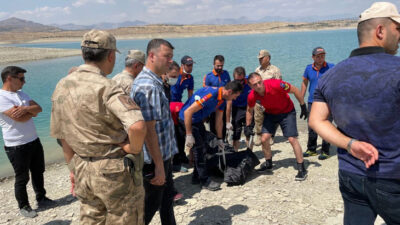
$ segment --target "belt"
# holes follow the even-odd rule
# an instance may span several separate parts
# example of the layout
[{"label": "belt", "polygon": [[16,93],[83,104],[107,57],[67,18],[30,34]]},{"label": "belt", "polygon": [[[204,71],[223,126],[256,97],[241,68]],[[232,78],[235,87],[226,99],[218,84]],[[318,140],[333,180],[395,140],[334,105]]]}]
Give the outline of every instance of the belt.
[{"label": "belt", "polygon": [[98,157],[82,157],[78,155],[76,156],[79,156],[82,160],[86,161],[90,161],[93,162],[101,160],[110,159],[119,159],[123,158],[123,156],[119,156],[107,157],[109,156],[105,157],[102,156]]},{"label": "belt", "polygon": [[31,146],[37,143],[38,141],[39,143],[39,138],[38,138],[34,140],[25,144],[22,144],[22,145],[7,147],[9,146],[5,146],[4,145],[5,149],[10,150],[15,149],[15,150],[17,149],[26,147]]}]

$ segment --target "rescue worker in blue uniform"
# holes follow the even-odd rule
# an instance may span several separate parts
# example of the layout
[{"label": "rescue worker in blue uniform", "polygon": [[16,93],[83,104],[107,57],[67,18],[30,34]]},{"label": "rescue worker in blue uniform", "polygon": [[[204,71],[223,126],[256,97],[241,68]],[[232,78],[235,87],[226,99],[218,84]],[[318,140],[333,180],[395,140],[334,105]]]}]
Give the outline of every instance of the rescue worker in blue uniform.
[{"label": "rescue worker in blue uniform", "polygon": [[193,96],[186,101],[179,114],[180,123],[184,124],[186,135],[185,148],[190,149],[191,147],[194,155],[194,170],[192,180],[192,184],[201,183],[202,187],[209,190],[214,191],[218,190],[220,188],[220,184],[211,180],[207,171],[205,158],[205,154],[207,149],[206,140],[206,132],[203,120],[209,116],[212,112],[216,112],[216,118],[217,122],[215,128],[217,132],[218,144],[219,151],[225,147],[224,143],[222,140],[222,122],[223,112],[226,105],[226,101],[230,101],[237,98],[240,94],[243,88],[242,84],[237,81],[232,81],[225,85],[225,87],[208,87],[202,88],[195,92]]},{"label": "rescue worker in blue uniform", "polygon": [[[216,55],[214,58],[213,65],[213,71],[210,72],[204,76],[203,83],[203,87],[222,87],[226,85],[227,83],[231,81],[231,79],[229,73],[225,70],[223,70],[224,63],[225,61],[224,56],[220,55]],[[216,134],[215,125],[215,113],[212,113],[209,118],[210,128],[211,132],[215,134]],[[223,129],[222,138],[225,139],[226,129],[226,119],[227,115],[225,110],[223,117]]]},{"label": "rescue worker in blue uniform", "polygon": [[181,62],[181,66],[178,79],[175,85],[171,86],[171,102],[182,102],[182,95],[185,89],[187,89],[188,93],[188,100],[193,94],[194,84],[194,80],[192,75],[191,75],[193,68],[194,61],[193,61],[192,57],[186,55],[182,57]]}]

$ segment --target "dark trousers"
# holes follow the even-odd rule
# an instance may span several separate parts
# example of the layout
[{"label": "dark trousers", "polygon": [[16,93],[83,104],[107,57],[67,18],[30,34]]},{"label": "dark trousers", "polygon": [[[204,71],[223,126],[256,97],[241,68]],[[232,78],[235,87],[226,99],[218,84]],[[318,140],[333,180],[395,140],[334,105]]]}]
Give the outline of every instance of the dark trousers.
[{"label": "dark trousers", "polygon": [[361,224],[366,225],[373,225],[377,215],[380,215],[388,225],[400,224],[400,180],[392,179],[369,178],[345,171],[339,169],[339,187],[344,203],[344,225],[357,225]]},{"label": "dark trousers", "polygon": [[[214,111],[212,114],[211,112],[210,119],[210,131],[216,135],[217,136],[216,128],[215,127],[216,114]],[[223,113],[223,117],[222,122],[223,122],[222,133],[222,139],[225,140],[226,134],[226,108]]]},{"label": "dark trousers", "polygon": [[[317,147],[317,144],[318,134],[308,126],[308,137],[307,150],[316,151]],[[330,144],[324,140],[322,142],[321,154],[323,152],[329,155]],[[312,103],[308,103],[308,113],[310,113],[311,109]],[[332,121],[332,118],[329,118],[330,121]]]},{"label": "dark trousers", "polygon": [[32,184],[34,191],[36,195],[36,200],[40,200],[45,197],[46,192],[44,188],[44,181],[43,174],[45,170],[44,154],[42,145],[38,137],[37,139],[33,141],[26,144],[17,146],[9,147],[5,146],[5,151],[13,167],[15,174],[15,182],[14,186],[15,192],[15,196],[18,203],[19,208],[29,205],[28,196],[26,186],[29,180],[29,170],[32,178]]},{"label": "dark trousers", "polygon": [[202,184],[206,183],[209,178],[208,170],[207,169],[205,155],[206,155],[207,147],[206,130],[204,125],[201,121],[200,123],[196,123],[192,124],[192,134],[195,140],[195,143],[193,147],[194,163],[194,167],[193,176],[199,178]]},{"label": "dark trousers", "polygon": [[188,163],[188,159],[184,150],[185,140],[185,135],[186,137],[184,125],[180,123],[179,123],[173,127],[175,127],[175,134],[178,148],[179,152],[173,157],[173,165],[180,165],[183,163]]},{"label": "dark trousers", "polygon": [[164,161],[164,167],[166,179],[166,183],[162,186],[155,186],[150,183],[150,179],[146,179],[146,177],[152,177],[148,174],[154,174],[155,164],[145,164],[143,168],[143,172],[145,193],[145,213],[144,211],[145,223],[146,225],[150,223],[155,213],[159,211],[162,225],[174,225],[176,224],[173,207],[173,198],[175,193],[173,180],[172,175],[172,163],[170,159]]}]

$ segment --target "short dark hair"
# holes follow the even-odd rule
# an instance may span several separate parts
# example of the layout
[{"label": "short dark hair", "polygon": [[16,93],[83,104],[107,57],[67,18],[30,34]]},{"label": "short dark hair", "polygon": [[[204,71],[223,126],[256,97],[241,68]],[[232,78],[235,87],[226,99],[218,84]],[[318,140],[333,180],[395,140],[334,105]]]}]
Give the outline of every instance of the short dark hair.
[{"label": "short dark hair", "polygon": [[375,18],[360,22],[357,27],[357,33],[359,45],[367,41],[371,38],[370,33],[371,30],[375,29],[378,24],[383,24],[381,25],[387,26],[391,20],[392,19],[388,18],[382,17],[384,18]]},{"label": "short dark hair", "polygon": [[179,72],[180,68],[179,64],[175,61],[173,61],[170,66],[169,69],[171,70],[175,68],[175,70],[176,68]]},{"label": "short dark hair", "polygon": [[85,47],[81,47],[82,52],[82,56],[85,62],[100,62],[104,60],[112,50],[108,49],[93,48]]},{"label": "short dark hair", "polygon": [[148,56],[150,52],[156,49],[159,49],[161,45],[163,45],[169,47],[170,49],[174,49],[173,45],[169,42],[167,40],[161,39],[153,39],[148,43],[146,52],[147,56]]},{"label": "short dark hair", "polygon": [[251,72],[253,73],[250,73],[247,80],[249,80],[257,76],[261,77],[261,75],[260,74],[256,72]]},{"label": "short dark hair", "polygon": [[232,90],[234,94],[235,93],[240,92],[243,90],[243,86],[241,82],[239,81],[233,80],[235,81],[231,81],[226,84],[225,87],[226,90]]},{"label": "short dark hair", "polygon": [[236,67],[233,72],[233,75],[237,74],[240,75],[246,75],[246,73],[244,67],[240,66],[238,67]]},{"label": "short dark hair", "polygon": [[26,70],[20,67],[16,66],[8,66],[4,68],[1,73],[2,82],[4,83],[6,80],[8,76],[15,77],[20,73],[26,73]]},{"label": "short dark hair", "polygon": [[216,55],[214,58],[213,64],[214,62],[214,65],[216,60],[217,60],[221,62],[224,62],[224,56],[222,55]]}]

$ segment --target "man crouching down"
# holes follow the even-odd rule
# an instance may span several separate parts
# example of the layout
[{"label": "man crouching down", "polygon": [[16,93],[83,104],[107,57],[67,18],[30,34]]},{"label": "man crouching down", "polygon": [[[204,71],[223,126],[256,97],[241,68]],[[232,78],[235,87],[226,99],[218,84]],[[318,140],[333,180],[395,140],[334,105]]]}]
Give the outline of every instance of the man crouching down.
[{"label": "man crouching down", "polygon": [[219,150],[225,147],[222,138],[222,130],[223,122],[222,124],[223,113],[226,105],[226,101],[230,101],[236,99],[240,94],[243,88],[242,84],[238,81],[231,81],[224,86],[226,87],[204,87],[195,92],[186,102],[182,108],[179,115],[180,123],[184,123],[186,134],[185,148],[193,148],[194,158],[194,168],[192,180],[192,184],[201,183],[202,187],[209,190],[214,191],[218,190],[221,186],[219,184],[211,180],[208,174],[206,166],[205,157],[207,145],[206,144],[206,132],[203,120],[208,117],[211,113],[216,112],[216,117],[215,130],[217,131],[218,145]]}]

